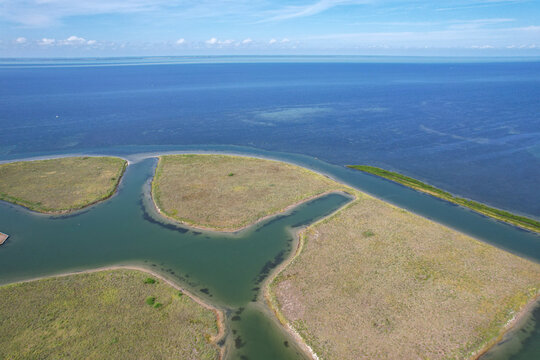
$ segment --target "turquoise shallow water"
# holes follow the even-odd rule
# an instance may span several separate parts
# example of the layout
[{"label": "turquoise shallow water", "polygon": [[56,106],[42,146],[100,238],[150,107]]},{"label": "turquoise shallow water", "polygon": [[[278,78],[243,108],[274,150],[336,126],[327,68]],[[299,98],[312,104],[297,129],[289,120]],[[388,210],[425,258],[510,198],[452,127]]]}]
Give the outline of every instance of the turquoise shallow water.
[{"label": "turquoise shallow water", "polygon": [[333,194],[306,203],[287,213],[236,234],[221,234],[193,231],[162,222],[147,203],[144,188],[153,173],[155,159],[148,159],[128,167],[117,196],[78,214],[62,217],[52,217],[33,214],[19,207],[0,203],[0,215],[3,230],[11,234],[11,238],[0,250],[0,284],[25,279],[116,264],[137,264],[159,272],[188,288],[196,295],[225,310],[230,332],[225,340],[229,358],[276,359],[294,359],[303,357],[294,344],[264,312],[257,302],[262,282],[268,275],[291,251],[295,238],[291,229],[297,228],[329,214],[350,200],[345,196]]},{"label": "turquoise shallow water", "polygon": [[[300,206],[285,215],[276,217],[238,234],[216,234],[188,230],[166,222],[157,215],[149,202],[147,191],[155,164],[155,159],[144,159],[147,155],[134,155],[141,152],[188,151],[205,150],[212,152],[219,151],[270,157],[295,163],[318,170],[386,200],[530,259],[540,262],[540,236],[499,222],[378,178],[326,163],[310,157],[281,153],[273,153],[246,148],[209,146],[195,148],[183,147],[126,147],[103,150],[99,152],[125,156],[134,161],[128,168],[117,195],[111,199],[80,213],[64,217],[52,217],[34,214],[22,208],[5,203],[0,203],[0,229],[12,235],[8,242],[0,248],[0,284],[36,277],[115,264],[136,264],[157,271],[186,287],[207,301],[225,309],[229,331],[224,345],[229,359],[295,359],[304,357],[295,344],[279,327],[258,296],[262,281],[272,269],[289,255],[295,241],[291,228],[303,226],[332,212],[347,202],[349,198],[339,195],[330,195]],[[513,347],[513,354],[526,354],[515,359],[531,358],[530,354],[538,355],[538,321],[526,325],[534,330],[511,337],[518,340]],[[511,359],[509,352],[501,347],[495,349],[496,359]]]}]

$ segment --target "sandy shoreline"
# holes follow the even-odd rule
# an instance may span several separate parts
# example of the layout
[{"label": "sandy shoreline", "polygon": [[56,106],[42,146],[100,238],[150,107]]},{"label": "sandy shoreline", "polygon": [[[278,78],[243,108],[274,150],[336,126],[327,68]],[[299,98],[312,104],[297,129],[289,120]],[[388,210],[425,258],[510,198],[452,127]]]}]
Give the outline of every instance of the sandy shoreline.
[{"label": "sandy shoreline", "polygon": [[218,333],[211,339],[212,343],[220,352],[220,360],[224,358],[224,348],[217,345],[220,340],[225,336],[225,320],[224,313],[222,310],[207,303],[176,283],[166,278],[162,275],[152,270],[140,266],[128,265],[114,265],[103,267],[79,271],[75,271],[47,276],[42,276],[6,284],[3,285],[26,283],[46,279],[64,277],[75,275],[86,274],[112,270],[131,270],[143,272],[151,275],[159,279],[168,285],[181,292],[185,295],[189,297],[198,304],[207,309],[212,311],[216,316],[216,321],[218,328]]}]

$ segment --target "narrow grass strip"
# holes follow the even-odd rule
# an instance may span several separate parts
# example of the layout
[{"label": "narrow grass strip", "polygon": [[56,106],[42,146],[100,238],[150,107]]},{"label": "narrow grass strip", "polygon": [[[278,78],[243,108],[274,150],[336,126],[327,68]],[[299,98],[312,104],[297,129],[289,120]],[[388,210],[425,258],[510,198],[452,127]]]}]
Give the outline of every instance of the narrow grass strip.
[{"label": "narrow grass strip", "polygon": [[450,193],[410,177],[394,172],[371,166],[361,165],[348,165],[347,167],[358,170],[384,178],[398,183],[411,188],[459,205],[469,208],[484,215],[500,220],[525,229],[540,233],[540,222],[529,218],[511,213],[500,209],[494,208],[478,202],[455,196]]}]

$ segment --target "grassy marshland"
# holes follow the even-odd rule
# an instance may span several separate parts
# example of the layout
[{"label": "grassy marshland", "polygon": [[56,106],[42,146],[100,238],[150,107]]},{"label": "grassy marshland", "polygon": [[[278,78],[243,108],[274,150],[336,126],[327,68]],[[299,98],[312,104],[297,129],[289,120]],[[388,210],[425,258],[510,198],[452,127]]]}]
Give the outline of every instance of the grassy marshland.
[{"label": "grassy marshland", "polygon": [[512,317],[539,293],[540,285],[540,265],[518,257],[421,217],[359,193],[358,199],[336,214],[309,228],[302,235],[302,247],[294,260],[270,285],[270,299],[282,321],[290,323],[322,359],[466,359],[495,340]]},{"label": "grassy marshland", "polygon": [[348,167],[382,177],[423,192],[427,193],[431,195],[462,206],[467,207],[475,211],[490,217],[530,230],[540,233],[540,222],[529,218],[513,214],[509,212],[495,208],[490,207],[481,203],[455,196],[447,192],[430,185],[404,175],[379,168],[371,166],[357,165],[349,165]]},{"label": "grassy marshland", "polygon": [[[148,275],[142,272],[130,270],[113,270],[44,279],[0,287],[0,358],[5,359],[205,359],[218,359],[219,351],[211,342],[218,332],[214,313],[198,304],[187,296],[181,296],[177,290],[159,280],[147,281]],[[154,299],[149,305],[148,297]]]},{"label": "grassy marshland", "polygon": [[166,215],[187,224],[199,227],[230,231],[239,229],[264,217],[281,211],[295,203],[331,190],[345,189],[343,186],[321,175],[297,166],[275,161],[244,157],[220,155],[167,155],[160,158],[152,185],[152,194],[157,207]]},{"label": "grassy marshland", "polygon": [[47,160],[31,161],[24,161],[0,164],[0,199],[24,206],[34,211],[46,213],[61,213],[79,209],[110,197],[115,191],[127,165],[125,160],[114,157],[67,157]]}]

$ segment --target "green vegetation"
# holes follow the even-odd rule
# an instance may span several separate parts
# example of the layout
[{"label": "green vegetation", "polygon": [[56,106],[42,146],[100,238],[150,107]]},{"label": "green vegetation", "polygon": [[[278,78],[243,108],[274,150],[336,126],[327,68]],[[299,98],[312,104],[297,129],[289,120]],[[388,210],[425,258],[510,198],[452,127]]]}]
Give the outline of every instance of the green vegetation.
[{"label": "green vegetation", "polygon": [[153,278],[147,277],[144,281],[145,284],[152,284],[156,283],[156,280]]},{"label": "green vegetation", "polygon": [[147,297],[145,301],[147,305],[154,305],[155,303],[156,297],[154,296],[151,296]]},{"label": "green vegetation", "polygon": [[517,215],[500,209],[490,207],[484,204],[478,202],[455,196],[447,192],[430,185],[404,175],[379,168],[371,166],[357,165],[349,165],[348,167],[382,177],[412,188],[416,190],[421,191],[453,203],[463,206],[490,217],[530,230],[540,233],[540,222],[526,217]]},{"label": "green vegetation", "polygon": [[160,157],[152,185],[153,198],[159,210],[171,218],[193,226],[215,230],[234,231],[253,223],[262,218],[279,212],[296,203],[332,190],[341,190],[345,187],[324,176],[294,165],[275,161],[244,157],[219,155],[169,155]]},{"label": "green vegetation", "polygon": [[8,285],[0,287],[0,359],[7,359],[139,359],[219,359],[219,351],[212,342],[218,331],[215,314],[186,296],[177,297],[178,291],[161,281],[151,286],[144,285],[145,273],[129,270],[108,270],[98,272],[65,276]]},{"label": "green vegetation", "polygon": [[24,206],[34,211],[46,213],[63,213],[83,208],[113,195],[127,166],[127,162],[123,159],[112,157],[67,157],[47,160],[14,162],[12,163],[0,164],[0,199]]},{"label": "green vegetation", "polygon": [[370,237],[375,235],[372,231],[368,230],[365,231],[363,231],[362,234],[364,237]]},{"label": "green vegetation", "polygon": [[300,236],[301,242],[296,258],[271,282],[268,298],[280,321],[289,323],[322,359],[466,359],[495,341],[508,321],[540,292],[540,265],[521,258],[431,221],[358,192],[356,200],[332,216],[321,221],[307,229]]}]

